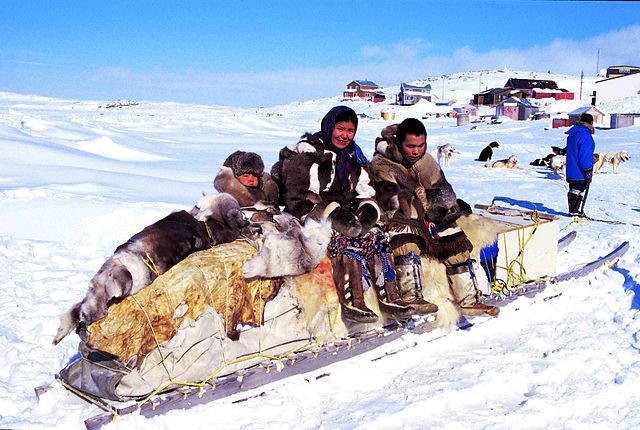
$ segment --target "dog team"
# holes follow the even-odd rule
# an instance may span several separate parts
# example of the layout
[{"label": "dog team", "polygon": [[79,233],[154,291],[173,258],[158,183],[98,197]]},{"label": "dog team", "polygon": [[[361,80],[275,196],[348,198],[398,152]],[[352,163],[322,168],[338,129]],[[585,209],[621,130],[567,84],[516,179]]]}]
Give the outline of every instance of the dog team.
[{"label": "dog team", "polygon": [[53,342],[57,344],[73,329],[105,317],[109,305],[135,293],[192,253],[241,238],[251,241],[259,248],[257,256],[243,265],[243,275],[248,278],[298,275],[314,268],[325,256],[330,258],[342,319],[360,323],[375,322],[379,317],[365,304],[364,291],[371,286],[376,293],[381,310],[391,318],[402,319],[418,314],[433,314],[439,307],[425,299],[420,256],[437,260],[445,268],[451,296],[460,314],[497,316],[499,308],[484,304],[470,256],[473,246],[456,222],[470,206],[458,199],[439,164],[447,165],[451,155],[458,152],[450,144],[438,149],[438,163],[427,151],[427,132],[421,120],[411,118],[385,128],[377,139],[374,157],[370,162],[355,141],[358,124],[358,115],[348,106],[336,106],[323,117],[320,131],[303,135],[298,143],[282,148],[270,174],[264,171],[264,163],[257,153],[236,151],[226,159],[213,182],[219,194],[201,197],[190,211],[175,212],[142,230],[116,249],[91,280],[86,296],[60,318],[60,326]]}]

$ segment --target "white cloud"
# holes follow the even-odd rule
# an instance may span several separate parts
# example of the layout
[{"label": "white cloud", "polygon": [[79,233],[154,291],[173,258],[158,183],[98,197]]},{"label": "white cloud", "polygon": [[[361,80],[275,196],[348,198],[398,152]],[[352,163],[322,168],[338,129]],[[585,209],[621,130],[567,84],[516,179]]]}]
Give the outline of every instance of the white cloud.
[{"label": "white cloud", "polygon": [[369,79],[383,86],[398,84],[402,81],[407,81],[461,71],[474,70],[498,69],[506,65],[513,70],[551,71],[555,73],[578,74],[582,71],[592,76],[597,72],[597,51],[600,47],[600,68],[615,64],[640,64],[640,25],[635,25],[582,40],[557,39],[546,45],[535,45],[526,49],[495,49],[485,52],[479,52],[468,46],[459,47],[449,55],[422,55],[431,48],[429,43],[421,39],[408,39],[388,46],[368,45],[361,49],[362,61],[355,57],[353,64],[323,68],[299,68],[279,71],[236,73],[211,73],[192,70],[176,73],[154,70],[142,72],[121,68],[102,69],[95,76],[97,80],[117,83],[154,90],[154,98],[181,101],[180,97],[203,103],[250,106],[269,105],[339,95],[347,83],[354,79]]}]

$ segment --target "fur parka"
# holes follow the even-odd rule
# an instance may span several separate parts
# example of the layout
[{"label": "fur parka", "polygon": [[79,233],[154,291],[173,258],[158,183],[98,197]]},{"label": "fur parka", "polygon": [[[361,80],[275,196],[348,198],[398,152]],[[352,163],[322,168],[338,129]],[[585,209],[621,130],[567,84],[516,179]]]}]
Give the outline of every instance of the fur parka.
[{"label": "fur parka", "polygon": [[399,124],[394,124],[383,129],[380,136],[376,140],[376,150],[370,168],[378,202],[388,219],[405,219],[422,220],[428,204],[425,190],[436,188],[446,188],[452,191],[451,187],[435,159],[427,152],[416,162],[412,164],[404,160],[400,149],[400,145],[395,136]]},{"label": "fur parka", "polygon": [[237,151],[229,156],[214,179],[214,187],[217,191],[228,193],[235,197],[241,207],[251,220],[257,212],[268,210],[271,212],[277,212],[277,208],[279,197],[279,190],[277,185],[268,173],[264,172],[261,164],[257,166],[243,166],[244,170],[240,173],[250,173],[258,177],[259,181],[258,187],[254,188],[244,186],[237,178],[236,173],[239,172],[237,165],[237,161],[242,159],[244,155],[249,154]]},{"label": "fur parka", "polygon": [[[394,249],[410,243],[416,243],[424,254],[442,261],[461,253],[468,253],[473,249],[471,244],[455,222],[462,215],[454,192],[436,161],[426,152],[416,163],[410,163],[402,156],[400,145],[395,136],[398,125],[394,124],[383,129],[380,137],[376,139],[376,150],[370,168],[376,191],[377,200],[386,217],[386,228],[391,237],[391,244]],[[441,233],[439,237],[434,232],[439,230]]]},{"label": "fur parka", "polygon": [[307,216],[317,220],[325,219],[339,206],[354,212],[366,202],[379,209],[375,201],[375,192],[367,167],[366,159],[355,143],[350,143],[349,154],[354,163],[348,177],[348,183],[342,188],[336,174],[336,165],[337,153],[324,143],[320,133],[306,133],[296,145],[281,149],[278,161],[271,170],[272,177],[280,187],[281,203],[286,211],[299,218]]}]

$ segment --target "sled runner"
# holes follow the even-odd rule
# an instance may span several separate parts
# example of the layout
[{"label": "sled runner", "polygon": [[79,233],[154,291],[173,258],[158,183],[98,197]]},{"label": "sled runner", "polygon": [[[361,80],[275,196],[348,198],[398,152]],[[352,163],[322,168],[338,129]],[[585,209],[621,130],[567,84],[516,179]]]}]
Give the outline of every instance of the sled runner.
[{"label": "sled runner", "polygon": [[[63,386],[82,399],[99,407],[105,412],[84,421],[88,429],[97,429],[118,416],[138,411],[147,418],[176,409],[185,409],[259,387],[298,374],[306,373],[378,348],[409,333],[420,334],[420,340],[405,345],[399,350],[444,336],[443,332],[433,330],[436,324],[428,319],[410,319],[402,322],[388,321],[379,325],[363,324],[345,326],[340,320],[327,260],[312,272],[285,280],[282,286],[274,286],[271,282],[247,281],[236,277],[243,260],[256,254],[248,244],[235,242],[196,253],[138,293],[109,308],[108,317],[93,324],[81,333],[80,358],[70,363],[55,377]],[[510,236],[528,239],[525,247],[511,256],[531,279],[491,293],[487,300],[504,307],[522,295],[533,297],[549,285],[585,275],[623,255],[629,247],[627,241],[607,255],[579,268],[555,275],[555,268],[544,273],[527,259],[535,250],[526,247],[534,243],[546,227],[554,239],[551,245],[545,236],[537,246],[544,248],[551,246],[553,255],[576,238],[574,232],[557,241],[557,227],[552,216],[544,221],[515,215],[502,223],[508,226],[499,235],[509,246]],[[194,352],[198,360],[184,364],[185,357]],[[511,264],[501,262],[502,254],[498,252],[498,266]],[[236,313],[242,306],[248,306],[249,312]],[[400,351],[384,352],[377,360]],[[170,311],[160,309],[165,303]],[[176,295],[166,291],[170,286]],[[238,305],[229,307],[231,301]]]}]

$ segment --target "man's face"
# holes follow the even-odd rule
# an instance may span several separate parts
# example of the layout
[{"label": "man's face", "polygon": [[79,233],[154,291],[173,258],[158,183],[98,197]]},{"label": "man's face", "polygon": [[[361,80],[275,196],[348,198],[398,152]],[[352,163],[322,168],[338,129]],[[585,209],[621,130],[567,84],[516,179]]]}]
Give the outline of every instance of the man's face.
[{"label": "man's face", "polygon": [[349,145],[353,139],[355,135],[356,129],[355,125],[349,121],[341,121],[336,123],[333,129],[332,136],[332,145],[339,149],[343,149]]},{"label": "man's face", "polygon": [[421,135],[417,136],[412,134],[406,134],[404,140],[401,145],[401,152],[404,159],[411,163],[415,163],[417,161],[423,156],[426,151],[427,146],[426,143],[426,135]]}]

